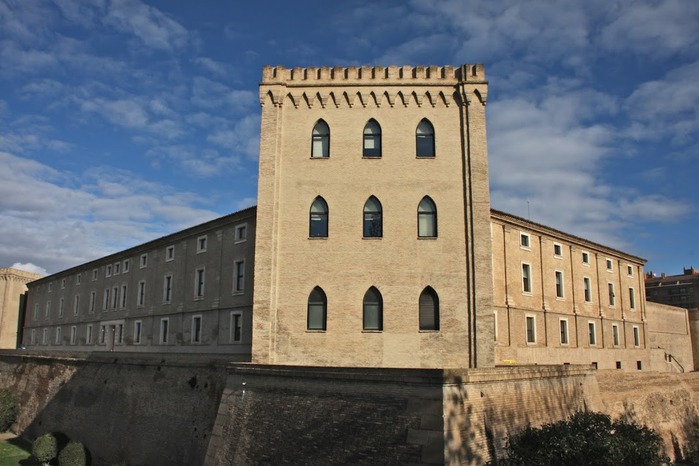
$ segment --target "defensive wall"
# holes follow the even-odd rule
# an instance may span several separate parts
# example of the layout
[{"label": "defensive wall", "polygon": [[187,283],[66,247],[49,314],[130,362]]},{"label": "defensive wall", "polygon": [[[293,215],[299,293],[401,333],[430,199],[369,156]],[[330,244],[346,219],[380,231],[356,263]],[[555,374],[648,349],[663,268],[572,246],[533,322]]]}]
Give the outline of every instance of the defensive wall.
[{"label": "defensive wall", "polygon": [[483,464],[501,452],[508,434],[528,425],[556,421],[579,409],[601,410],[659,428],[666,440],[668,453],[682,455],[690,428],[698,421],[695,399],[699,378],[696,374],[627,374],[601,370],[599,387],[596,372],[589,366],[522,366],[470,370],[333,368],[276,366],[231,363],[219,357],[119,353],[79,354],[61,357],[13,351],[0,353],[0,387],[12,389],[21,402],[21,415],[12,430],[28,440],[46,432],[59,431],[82,442],[93,452],[93,464],[165,465],[314,464]]}]

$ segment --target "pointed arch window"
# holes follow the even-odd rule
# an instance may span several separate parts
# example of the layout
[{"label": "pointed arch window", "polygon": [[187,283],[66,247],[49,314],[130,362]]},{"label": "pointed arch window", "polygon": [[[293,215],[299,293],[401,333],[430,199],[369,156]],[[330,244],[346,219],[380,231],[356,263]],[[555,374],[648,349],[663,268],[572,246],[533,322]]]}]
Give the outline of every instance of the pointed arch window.
[{"label": "pointed arch window", "polygon": [[329,149],[330,131],[328,125],[323,120],[319,120],[314,127],[312,133],[312,145],[311,158],[329,158]]},{"label": "pointed arch window", "polygon": [[377,121],[371,118],[364,128],[363,137],[363,157],[381,157],[381,128]]},{"label": "pointed arch window", "polygon": [[363,235],[365,238],[370,237],[382,237],[382,207],[380,202],[376,197],[372,196],[365,202],[363,213]]},{"label": "pointed arch window", "polygon": [[321,287],[315,287],[311,292],[308,299],[307,316],[307,330],[326,330],[327,316],[327,298]]},{"label": "pointed arch window", "polygon": [[364,296],[363,303],[363,330],[383,331],[383,304],[382,297],[378,289],[372,286],[367,291]]},{"label": "pointed arch window", "polygon": [[317,196],[313,202],[310,209],[309,222],[309,237],[328,237],[328,217],[329,213],[326,201],[321,196]]},{"label": "pointed arch window", "polygon": [[419,326],[420,330],[439,330],[440,326],[439,317],[439,299],[437,294],[432,288],[428,286],[422,292],[419,298]]},{"label": "pointed arch window", "polygon": [[428,119],[424,119],[417,125],[416,136],[416,153],[417,157],[424,157],[426,158],[435,157],[435,139],[434,128]]},{"label": "pointed arch window", "polygon": [[435,203],[429,196],[425,196],[418,205],[418,237],[424,238],[437,237],[437,211]]}]

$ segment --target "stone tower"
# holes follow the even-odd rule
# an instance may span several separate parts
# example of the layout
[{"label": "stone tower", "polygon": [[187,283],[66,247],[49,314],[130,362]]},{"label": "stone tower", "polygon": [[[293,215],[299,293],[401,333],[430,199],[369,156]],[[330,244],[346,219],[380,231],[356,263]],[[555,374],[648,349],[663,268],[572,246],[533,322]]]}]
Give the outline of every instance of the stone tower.
[{"label": "stone tower", "polygon": [[257,223],[252,357],[253,363],[377,367],[487,367],[493,365],[493,325],[490,211],[485,113],[488,86],[482,65],[417,66],[306,68],[265,67],[259,95],[262,108]]}]

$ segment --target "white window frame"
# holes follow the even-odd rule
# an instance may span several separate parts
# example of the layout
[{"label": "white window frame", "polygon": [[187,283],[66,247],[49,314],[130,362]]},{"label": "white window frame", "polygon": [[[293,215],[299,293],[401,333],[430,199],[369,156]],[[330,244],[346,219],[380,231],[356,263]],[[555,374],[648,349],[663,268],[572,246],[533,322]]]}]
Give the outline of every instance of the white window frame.
[{"label": "white window frame", "polygon": [[61,326],[57,326],[55,329],[55,345],[58,346],[62,345],[62,328]]},{"label": "white window frame", "polygon": [[635,311],[636,309],[635,289],[633,287],[629,287],[629,306],[630,310]]},{"label": "white window frame", "polygon": [[[203,318],[201,314],[197,314],[192,316],[190,338],[190,342],[196,344],[202,344]],[[198,320],[198,329],[197,331],[196,323]]]},{"label": "white window frame", "polygon": [[142,329],[143,327],[142,320],[135,320],[134,323],[133,343],[136,344],[141,344],[142,340]]},{"label": "white window frame", "polygon": [[80,295],[78,294],[76,294],[74,298],[74,308],[73,315],[75,316],[79,315],[80,301]]},{"label": "white window frame", "polygon": [[34,304],[34,308],[33,319],[36,320],[34,321],[39,320],[39,304],[38,302]]},{"label": "white window frame", "polygon": [[121,263],[120,262],[116,262],[113,267],[113,275],[117,275],[120,274]]},{"label": "white window frame", "polygon": [[596,324],[596,322],[592,321],[588,321],[588,342],[590,346],[597,346]]},{"label": "white window frame", "polygon": [[142,269],[147,267],[148,261],[148,255],[149,254],[145,253],[140,256],[139,268]]},{"label": "white window frame", "polygon": [[167,274],[164,276],[163,287],[163,303],[168,304],[172,302],[173,276],[172,274]]},{"label": "white window frame", "polygon": [[166,247],[165,252],[165,261],[168,262],[173,261],[175,257],[175,245],[171,245]]},{"label": "white window frame", "polygon": [[127,304],[128,288],[126,284],[122,284],[121,289],[120,305],[120,309],[125,309],[127,306]]},{"label": "white window frame", "polygon": [[237,260],[239,261],[234,261],[233,294],[243,294],[245,290],[245,283],[246,267],[245,260]]},{"label": "white window frame", "polygon": [[640,344],[640,331],[638,326],[634,325],[632,328],[633,329],[634,347],[638,349],[641,345]]},{"label": "white window frame", "polygon": [[48,291],[49,293],[52,292],[53,286],[53,282],[52,282],[48,284]]},{"label": "white window frame", "polygon": [[197,254],[206,252],[207,251],[208,243],[208,236],[206,235],[202,235],[197,238],[196,247],[196,252]]},{"label": "white window frame", "polygon": [[88,324],[86,328],[86,344],[92,344],[93,330],[93,326],[92,324]]},{"label": "white window frame", "polygon": [[633,277],[633,266],[627,264],[627,274],[629,277]]},{"label": "white window frame", "polygon": [[128,259],[124,259],[122,265],[122,273],[128,273],[130,270],[130,260]]},{"label": "white window frame", "polygon": [[556,297],[558,299],[565,299],[565,284],[563,271],[555,270],[555,275]]},{"label": "white window frame", "polygon": [[[229,324],[229,343],[234,344],[241,344],[243,340],[243,330],[244,326],[243,317],[243,311],[233,311],[230,313]],[[235,316],[239,317],[238,321],[240,330],[239,334],[240,338],[235,340]]]},{"label": "white window frame", "polygon": [[[525,317],[525,342],[529,345],[536,344],[537,339],[536,324],[536,316],[528,314]],[[532,326],[531,331],[532,339],[528,338],[530,337],[529,325],[531,321]]]},{"label": "white window frame", "polygon": [[50,316],[51,305],[51,301],[50,300],[46,302],[45,313],[45,318],[49,318]]},{"label": "white window frame", "polygon": [[89,312],[91,314],[95,312],[96,302],[96,291],[91,291],[90,297],[90,301]]},{"label": "white window frame", "polygon": [[559,243],[554,242],[553,244],[554,252],[554,257],[558,259],[562,259],[562,245]]},{"label": "white window frame", "polygon": [[77,327],[74,325],[72,325],[71,328],[70,341],[70,345],[74,345],[76,344],[77,334]]},{"label": "white window frame", "polygon": [[48,328],[43,328],[42,337],[42,344],[44,345],[48,345]]},{"label": "white window frame", "polygon": [[[243,223],[243,224],[236,225],[234,229],[234,244],[238,244],[247,241],[248,231],[247,227],[247,223]],[[241,232],[243,233],[242,238],[241,236]]]},{"label": "white window frame", "polygon": [[606,270],[609,272],[613,272],[613,260],[609,258],[606,258]]},{"label": "white window frame", "polygon": [[99,273],[99,269],[95,268],[92,272],[92,281],[96,281],[98,279]]},{"label": "white window frame", "polygon": [[582,251],[581,254],[581,259],[583,264],[587,266],[589,266],[590,262],[589,257],[589,252],[585,251]]},{"label": "white window frame", "polygon": [[112,264],[107,264],[105,270],[105,277],[111,277],[112,275]]},{"label": "white window frame", "polygon": [[583,280],[583,294],[584,302],[587,303],[591,303],[592,301],[592,291],[591,278],[584,275]]},{"label": "white window frame", "polygon": [[609,307],[615,307],[616,299],[615,289],[614,284],[613,282],[608,282],[608,295]]},{"label": "white window frame", "polygon": [[31,345],[35,345],[36,343],[36,329],[31,329],[30,339],[30,343]]},{"label": "white window frame", "polygon": [[159,344],[164,345],[168,344],[169,336],[169,318],[160,318],[159,335]]},{"label": "white window frame", "polygon": [[104,325],[100,325],[100,331],[99,340],[99,344],[105,344],[106,340],[107,326],[103,324]]},{"label": "white window frame", "polygon": [[144,307],[145,305],[146,282],[145,280],[141,280],[138,284],[137,306],[138,307]]},{"label": "white window frame", "polygon": [[81,283],[81,273],[78,273],[76,276],[76,285],[80,285]]},{"label": "white window frame", "polygon": [[103,311],[107,311],[109,309],[110,297],[110,288],[108,287],[104,289],[103,300]]},{"label": "white window frame", "polygon": [[123,323],[119,323],[116,327],[117,336],[116,341],[117,344],[123,344],[124,340],[124,325]]},{"label": "white window frame", "polygon": [[65,289],[66,284],[66,280],[64,277],[61,281],[61,289]]},{"label": "white window frame", "polygon": [[[559,337],[561,346],[569,346],[569,333],[568,318],[559,318]],[[565,330],[565,332],[562,331]]]},{"label": "white window frame", "polygon": [[112,299],[112,309],[117,309],[117,307],[120,301],[119,300],[119,288],[120,287],[116,286],[112,289],[113,294]]},{"label": "white window frame", "polygon": [[614,347],[618,347],[620,345],[619,332],[619,328],[618,324],[612,324],[612,342]]},{"label": "white window frame", "polygon": [[205,287],[206,275],[205,268],[206,267],[202,266],[195,269],[194,280],[194,299],[200,299],[204,298],[205,292]]},{"label": "white window frame", "polygon": [[[523,294],[531,295],[533,287],[532,280],[532,271],[531,264],[522,261],[521,266],[521,289]],[[525,277],[526,275],[526,283],[525,281]],[[525,269],[527,273],[525,274]]]},{"label": "white window frame", "polygon": [[520,248],[528,250],[532,249],[531,248],[531,235],[527,233],[520,232]]},{"label": "white window frame", "polygon": [[64,313],[64,299],[62,296],[59,300],[59,308],[58,317],[61,318],[63,317]]}]

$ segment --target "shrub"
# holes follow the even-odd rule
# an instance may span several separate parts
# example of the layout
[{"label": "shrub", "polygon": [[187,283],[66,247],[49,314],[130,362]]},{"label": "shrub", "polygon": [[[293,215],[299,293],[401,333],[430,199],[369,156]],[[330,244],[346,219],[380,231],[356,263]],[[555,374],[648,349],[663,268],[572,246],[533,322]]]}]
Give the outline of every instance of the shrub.
[{"label": "shrub", "polygon": [[0,389],[0,432],[6,432],[15,421],[17,417],[19,409],[18,403],[10,391],[6,389]]},{"label": "shrub", "polygon": [[590,465],[601,466],[660,466],[667,463],[668,459],[661,456],[660,451],[662,443],[661,438],[649,428],[617,420],[612,422],[608,415],[594,412],[578,412],[568,420],[561,421],[536,428],[528,427],[508,439],[505,458],[495,463],[502,466],[552,466],[557,465],[580,466]]},{"label": "shrub", "polygon": [[58,443],[56,437],[51,433],[47,433],[37,438],[32,445],[32,455],[37,462],[41,464],[48,464],[57,457],[58,449]]},{"label": "shrub", "polygon": [[58,456],[58,462],[59,466],[87,466],[88,462],[88,454],[83,444],[77,441],[70,441],[60,452]]}]

